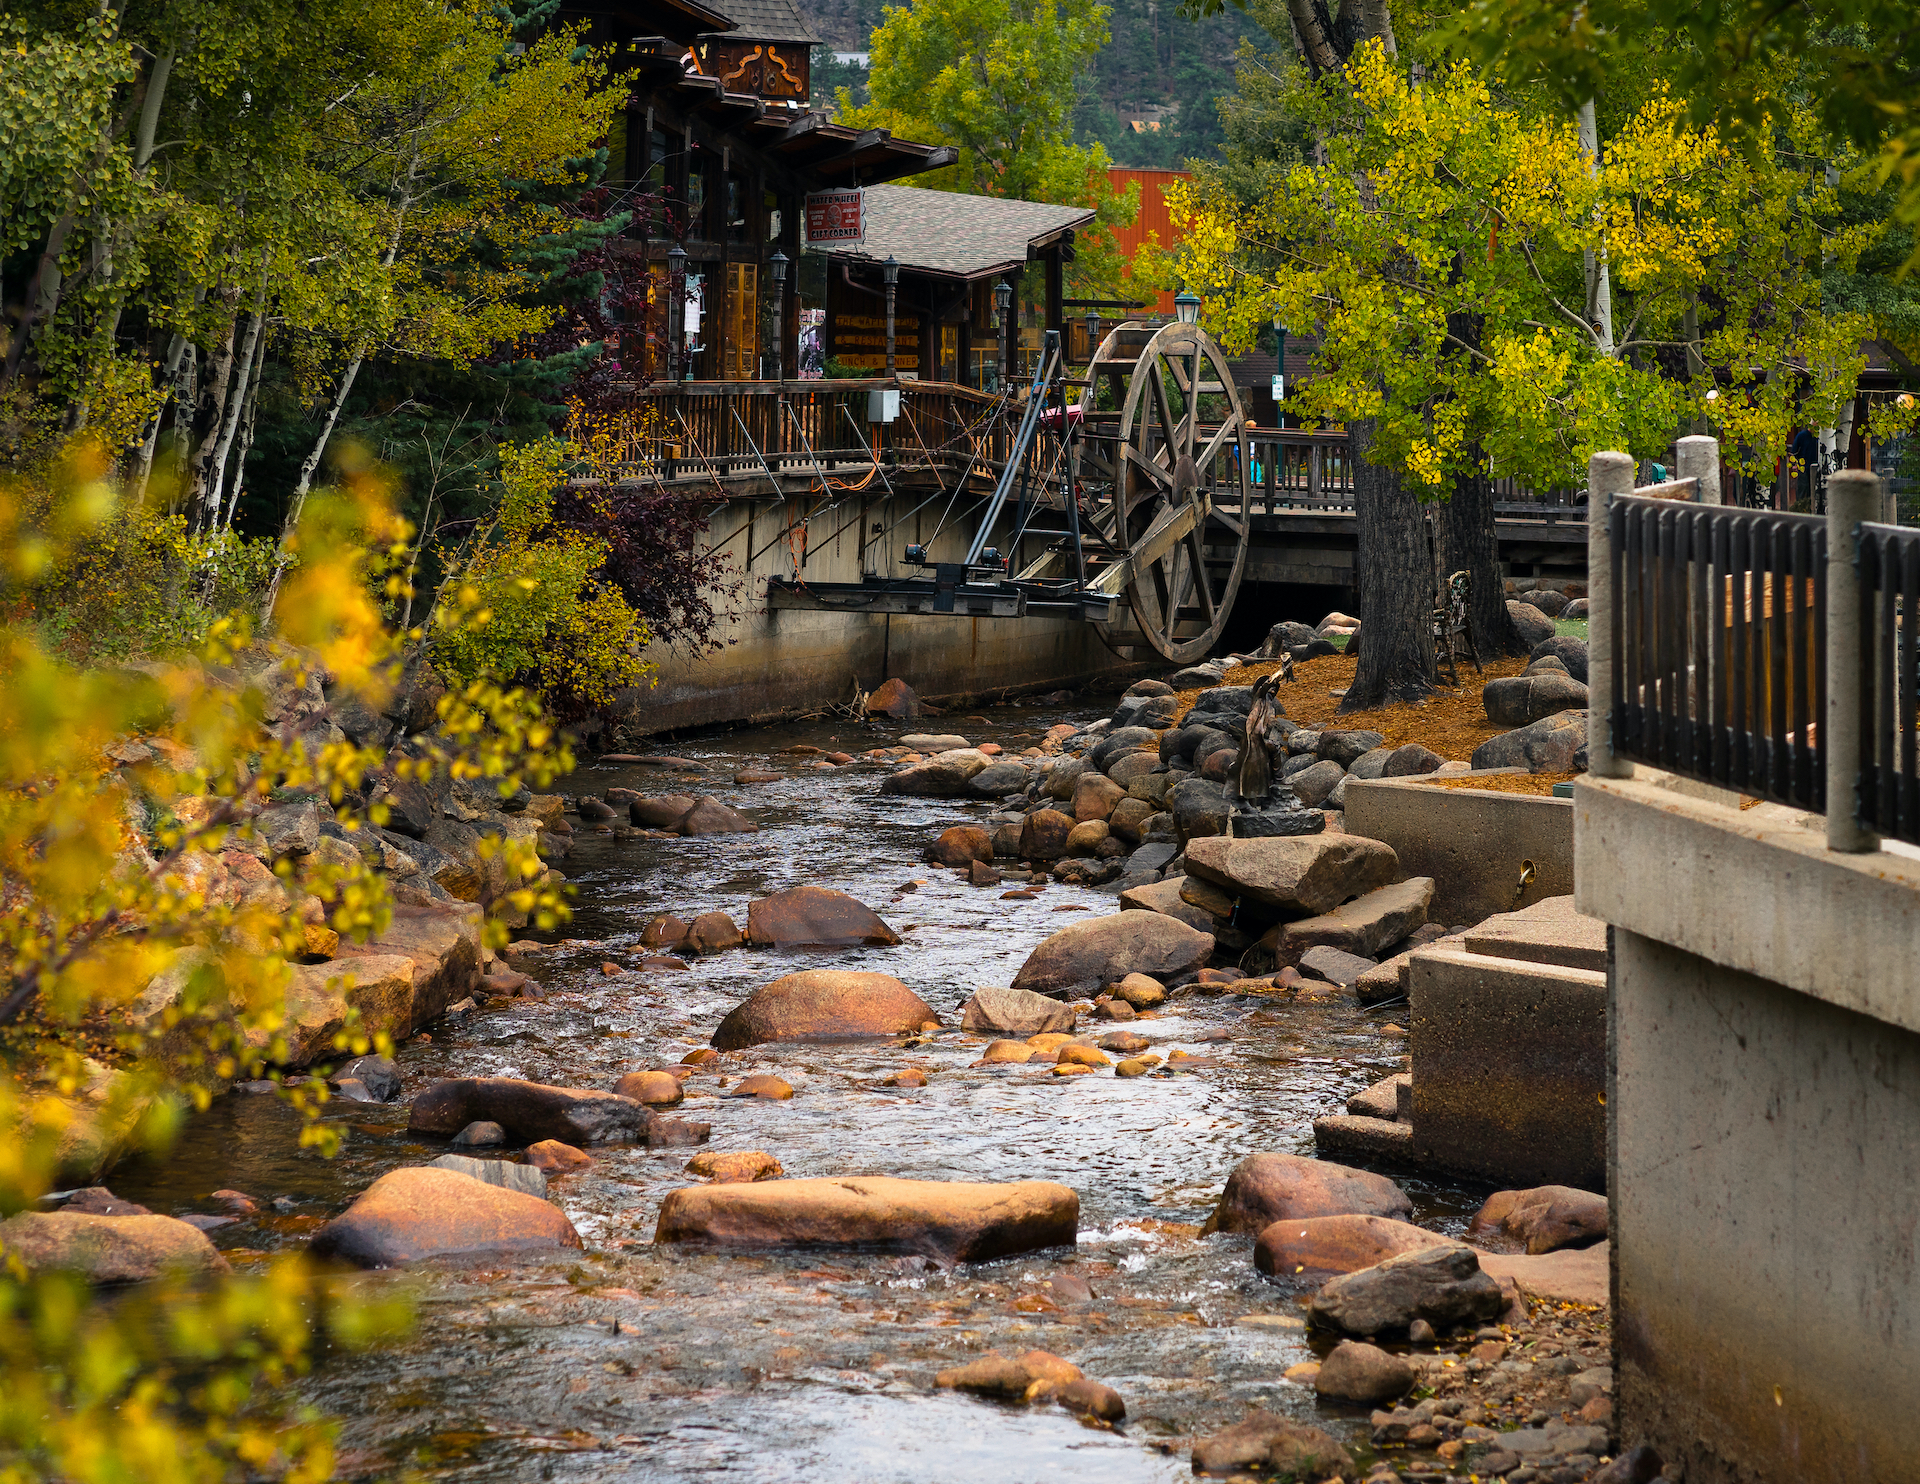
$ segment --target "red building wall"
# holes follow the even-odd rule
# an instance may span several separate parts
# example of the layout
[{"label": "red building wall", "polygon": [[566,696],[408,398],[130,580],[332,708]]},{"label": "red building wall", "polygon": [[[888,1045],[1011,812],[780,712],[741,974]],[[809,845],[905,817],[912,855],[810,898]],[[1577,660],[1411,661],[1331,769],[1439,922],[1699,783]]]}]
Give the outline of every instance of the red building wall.
[{"label": "red building wall", "polygon": [[[1133,225],[1118,232],[1116,238],[1122,253],[1130,264],[1137,250],[1146,243],[1150,234],[1162,249],[1169,249],[1177,239],[1177,231],[1169,217],[1164,191],[1172,182],[1191,179],[1191,172],[1167,169],[1115,167],[1108,171],[1109,181],[1114,190],[1125,190],[1130,183],[1138,181],[1140,188],[1139,210]],[[1174,315],[1174,291],[1165,289],[1157,295],[1156,313],[1166,317]]]}]

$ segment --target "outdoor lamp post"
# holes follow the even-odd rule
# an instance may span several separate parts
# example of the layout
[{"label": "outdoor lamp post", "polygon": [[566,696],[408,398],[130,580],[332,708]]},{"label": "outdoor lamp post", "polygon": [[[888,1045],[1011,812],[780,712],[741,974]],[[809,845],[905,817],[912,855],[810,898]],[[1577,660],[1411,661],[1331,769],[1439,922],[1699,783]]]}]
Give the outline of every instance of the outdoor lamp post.
[{"label": "outdoor lamp post", "polygon": [[784,284],[790,259],[777,249],[769,262],[773,287],[773,308],[772,351],[773,379],[777,382],[784,380],[783,342],[784,338],[784,315],[783,310]]},{"label": "outdoor lamp post", "polygon": [[1013,331],[1012,303],[1014,295],[1013,286],[1008,279],[1002,277],[993,290],[1001,342],[1001,358],[1000,377],[1003,385],[1011,384],[1014,374],[1012,363]]},{"label": "outdoor lamp post", "polygon": [[684,347],[684,330],[687,253],[676,243],[667,254],[668,269],[667,296],[668,380],[685,380]]},{"label": "outdoor lamp post", "polygon": [[1196,324],[1201,304],[1200,298],[1192,293],[1190,289],[1185,287],[1175,298],[1175,309],[1178,322],[1188,325]]},{"label": "outdoor lamp post", "polygon": [[1096,308],[1089,308],[1085,316],[1085,325],[1087,334],[1088,364],[1092,365],[1100,339],[1101,318]]},{"label": "outdoor lamp post", "polygon": [[1286,352],[1287,330],[1281,315],[1276,312],[1271,319],[1276,336],[1276,370],[1272,386],[1274,400],[1276,404],[1276,426],[1284,426],[1284,420],[1279,408],[1285,396]]},{"label": "outdoor lamp post", "polygon": [[886,372],[889,378],[896,376],[895,325],[896,295],[899,266],[895,258],[890,254],[882,265],[885,288],[886,320]]}]

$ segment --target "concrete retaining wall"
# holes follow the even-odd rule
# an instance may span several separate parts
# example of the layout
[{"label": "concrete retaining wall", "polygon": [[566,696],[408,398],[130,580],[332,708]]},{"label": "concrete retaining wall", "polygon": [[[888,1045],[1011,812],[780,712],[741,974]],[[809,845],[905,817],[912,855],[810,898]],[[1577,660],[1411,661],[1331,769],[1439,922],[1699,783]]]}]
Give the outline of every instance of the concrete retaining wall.
[{"label": "concrete retaining wall", "polygon": [[[1616,1132],[1612,1218],[1615,1262],[1616,1414],[1629,1441],[1651,1443],[1664,1459],[1685,1461],[1688,1484],[1762,1480],[1789,1484],[1905,1484],[1920,1460],[1920,1037],[1632,933],[1615,930],[1617,1050],[1612,1095]],[[1911,980],[1912,959],[1886,968]]]},{"label": "concrete retaining wall", "polygon": [[1890,853],[1834,854],[1810,830],[1663,788],[1663,775],[1644,770],[1634,780],[1583,780],[1576,785],[1577,907],[1614,923],[1610,1010],[1616,1419],[1623,1447],[1644,1443],[1685,1464],[1687,1484],[1887,1484],[1911,1479],[1920,1450],[1920,1184],[1920,865]]},{"label": "concrete retaining wall", "polygon": [[[780,533],[793,517],[793,503],[734,500],[721,505],[709,529],[708,544],[717,544],[728,559],[727,580],[745,583],[732,615],[718,629],[719,651],[699,658],[658,645],[647,656],[659,667],[655,686],[624,692],[616,699],[616,718],[626,730],[640,734],[727,722],[770,720],[848,700],[855,678],[869,692],[888,678],[901,677],[924,697],[973,695],[1013,688],[1047,690],[1105,677],[1124,682],[1165,666],[1123,659],[1107,647],[1092,624],[1049,618],[998,619],[837,613],[767,609],[765,580],[773,575],[829,582],[859,582],[863,565],[892,576],[920,575],[898,563],[907,543],[925,543],[936,560],[961,561],[975,528],[966,502],[940,527],[948,502],[939,498],[912,514],[925,495],[888,497],[882,489],[876,499],[850,495],[809,523],[812,544],[789,543]],[[875,524],[894,528],[882,537],[872,534]]]},{"label": "concrete retaining wall", "polygon": [[[1407,876],[1431,876],[1436,884],[1430,919],[1450,926],[1471,925],[1495,913],[1506,912],[1573,891],[1573,809],[1571,801],[1474,789],[1441,788],[1408,780],[1354,781],[1347,786],[1346,832],[1392,845]],[[1532,860],[1536,872],[1529,886],[1516,894],[1525,861]]]},{"label": "concrete retaining wall", "polygon": [[1597,1192],[1607,1190],[1606,1048],[1608,1035],[1605,974],[1504,959],[1438,947],[1415,952],[1409,966],[1413,1152],[1419,1162],[1513,1187],[1558,1183]]}]

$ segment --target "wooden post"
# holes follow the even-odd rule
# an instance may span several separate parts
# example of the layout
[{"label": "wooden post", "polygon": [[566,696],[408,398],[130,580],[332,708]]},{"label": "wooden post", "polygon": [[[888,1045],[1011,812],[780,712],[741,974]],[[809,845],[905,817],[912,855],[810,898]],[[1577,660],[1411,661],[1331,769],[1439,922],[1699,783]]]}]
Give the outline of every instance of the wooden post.
[{"label": "wooden post", "polygon": [[1307,492],[1309,500],[1318,501],[1322,496],[1323,470],[1323,449],[1318,443],[1313,443],[1308,450]]}]

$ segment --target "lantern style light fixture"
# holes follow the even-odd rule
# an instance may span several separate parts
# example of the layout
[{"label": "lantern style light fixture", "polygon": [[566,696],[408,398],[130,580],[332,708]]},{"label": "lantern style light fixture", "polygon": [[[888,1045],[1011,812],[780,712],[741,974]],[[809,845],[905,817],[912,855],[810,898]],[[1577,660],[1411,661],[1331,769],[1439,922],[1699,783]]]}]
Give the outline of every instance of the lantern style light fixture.
[{"label": "lantern style light fixture", "polygon": [[895,319],[897,286],[899,267],[897,260],[890,253],[882,265],[886,310],[885,352],[886,374],[890,379],[896,375]]},{"label": "lantern style light fixture", "polygon": [[1175,309],[1178,322],[1188,325],[1196,325],[1202,300],[1188,289],[1184,287],[1175,299]]},{"label": "lantern style light fixture", "polygon": [[677,242],[667,253],[668,271],[667,335],[668,341],[668,380],[686,380],[685,346],[685,307],[687,254]]},{"label": "lantern style light fixture", "polygon": [[[1272,324],[1276,337],[1276,368],[1272,384],[1272,392],[1277,411],[1279,403],[1284,400],[1286,388],[1285,382],[1286,370],[1286,347],[1288,332],[1281,314],[1276,311],[1272,317]],[[1284,426],[1284,419],[1277,416],[1278,425]]]},{"label": "lantern style light fixture", "polygon": [[1016,373],[1013,364],[1014,342],[1014,315],[1013,311],[1014,289],[1011,280],[1003,277],[996,285],[993,292],[997,313],[997,323],[1000,333],[1000,381],[1002,386],[1010,385]]},{"label": "lantern style light fixture", "polygon": [[777,382],[784,380],[784,285],[790,260],[777,248],[769,262],[773,288],[772,361],[773,380]]},{"label": "lantern style light fixture", "polygon": [[1085,325],[1087,337],[1087,363],[1091,364],[1096,354],[1100,339],[1102,322],[1097,307],[1090,307],[1085,314]]}]

